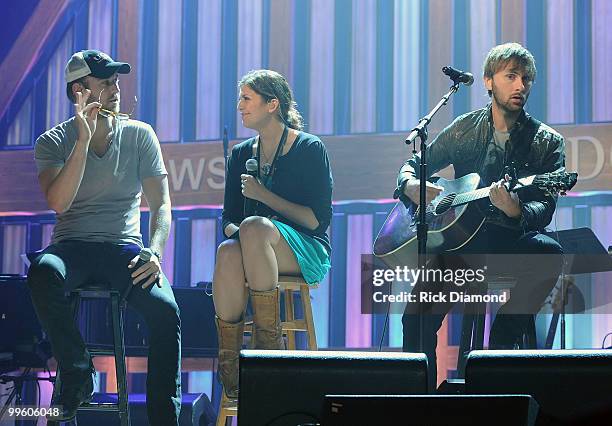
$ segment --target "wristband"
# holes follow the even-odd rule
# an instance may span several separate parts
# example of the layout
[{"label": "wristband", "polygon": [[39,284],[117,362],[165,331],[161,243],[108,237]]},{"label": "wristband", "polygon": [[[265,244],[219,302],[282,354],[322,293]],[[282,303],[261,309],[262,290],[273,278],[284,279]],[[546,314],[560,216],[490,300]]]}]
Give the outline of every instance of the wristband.
[{"label": "wristband", "polygon": [[156,251],[150,248],[143,248],[140,252],[139,257],[140,255],[140,258],[147,262],[150,261],[151,255],[155,255],[158,259],[159,263],[163,262],[161,261],[161,255]]},{"label": "wristband", "polygon": [[157,257],[160,264],[162,263],[162,259],[161,255],[158,251],[150,249],[153,255],[155,255]]}]

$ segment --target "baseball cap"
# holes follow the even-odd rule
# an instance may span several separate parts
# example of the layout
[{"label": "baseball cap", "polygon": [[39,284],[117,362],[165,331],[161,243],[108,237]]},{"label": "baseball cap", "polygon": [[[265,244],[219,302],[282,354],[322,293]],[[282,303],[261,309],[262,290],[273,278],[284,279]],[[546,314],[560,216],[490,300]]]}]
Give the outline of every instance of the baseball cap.
[{"label": "baseball cap", "polygon": [[115,73],[127,74],[131,71],[131,67],[128,63],[122,62],[116,62],[109,56],[105,53],[97,50],[86,50],[74,53],[66,65],[65,70],[65,77],[67,84],[81,78],[90,75],[94,77],[103,79],[108,78]]}]

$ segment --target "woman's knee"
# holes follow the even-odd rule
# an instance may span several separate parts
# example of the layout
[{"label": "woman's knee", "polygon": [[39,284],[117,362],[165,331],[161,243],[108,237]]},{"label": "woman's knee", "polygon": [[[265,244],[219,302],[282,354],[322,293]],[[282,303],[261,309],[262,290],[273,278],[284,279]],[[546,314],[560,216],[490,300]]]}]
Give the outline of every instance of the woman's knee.
[{"label": "woman's knee", "polygon": [[272,241],[276,234],[276,228],[270,220],[264,217],[258,216],[252,216],[245,219],[240,225],[240,238],[243,245],[259,244],[266,241]]},{"label": "woman's knee", "polygon": [[224,266],[227,265],[237,266],[238,264],[242,264],[242,255],[240,242],[236,240],[227,240],[222,242],[217,249],[216,258],[216,264]]},{"label": "woman's knee", "polygon": [[[227,240],[220,244],[217,250],[217,255],[213,280],[213,292],[216,298],[223,294],[232,294],[244,287],[245,278],[242,260],[242,255],[240,243],[234,240]],[[227,289],[227,291],[222,290]]]}]

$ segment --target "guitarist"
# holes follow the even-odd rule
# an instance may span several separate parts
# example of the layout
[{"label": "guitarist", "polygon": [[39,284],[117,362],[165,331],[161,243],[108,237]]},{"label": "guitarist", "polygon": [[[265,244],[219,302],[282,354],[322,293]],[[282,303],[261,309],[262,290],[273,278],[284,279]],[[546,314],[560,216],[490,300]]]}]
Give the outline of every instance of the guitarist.
[{"label": "guitarist", "polygon": [[[524,109],[536,75],[535,60],[529,51],[516,42],[495,46],[488,54],[484,63],[484,83],[491,101],[486,107],[460,116],[437,136],[428,147],[428,173],[432,174],[452,164],[457,178],[476,171],[485,185],[490,185],[490,204],[485,222],[477,234],[461,249],[461,253],[508,254],[552,254],[556,256],[542,256],[549,261],[529,262],[530,257],[509,267],[516,273],[517,283],[508,302],[500,308],[491,329],[489,344],[490,349],[535,347],[535,341],[524,344],[524,334],[535,336],[534,315],[553,287],[560,273],[562,248],[556,241],[540,233],[550,223],[556,204],[556,196],[544,194],[536,190],[518,195],[506,191],[512,169],[518,177],[563,170],[565,165],[564,140],[559,133],[527,114]],[[437,331],[453,303],[420,303],[407,303],[403,319],[403,351],[416,352],[419,346],[420,330],[417,314],[423,313],[423,349],[432,365],[430,383],[435,384]],[[419,153],[415,155],[400,168],[397,187],[394,196],[406,204],[419,202]],[[413,290],[413,294],[426,291],[451,291],[448,285],[418,282]],[[455,268],[459,266],[448,260],[449,256],[437,256],[428,267]],[[428,181],[426,194],[428,203],[442,191],[440,187]],[[517,261],[514,256],[509,258],[510,263]]]}]

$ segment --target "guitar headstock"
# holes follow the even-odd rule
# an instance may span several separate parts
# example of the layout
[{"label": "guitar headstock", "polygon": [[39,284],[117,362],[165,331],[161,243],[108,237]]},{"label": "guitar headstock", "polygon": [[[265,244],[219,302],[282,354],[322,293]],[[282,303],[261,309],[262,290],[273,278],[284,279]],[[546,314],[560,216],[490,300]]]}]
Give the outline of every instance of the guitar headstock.
[{"label": "guitar headstock", "polygon": [[574,172],[568,173],[564,171],[556,171],[535,176],[531,184],[531,185],[535,186],[549,195],[565,195],[567,191],[571,190],[577,182],[578,173]]}]

